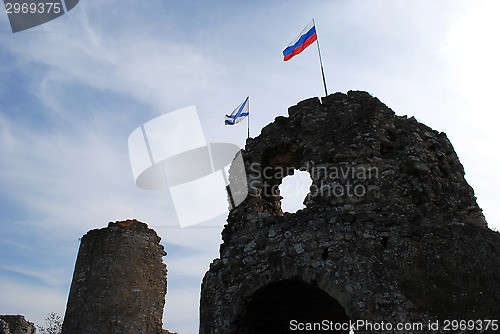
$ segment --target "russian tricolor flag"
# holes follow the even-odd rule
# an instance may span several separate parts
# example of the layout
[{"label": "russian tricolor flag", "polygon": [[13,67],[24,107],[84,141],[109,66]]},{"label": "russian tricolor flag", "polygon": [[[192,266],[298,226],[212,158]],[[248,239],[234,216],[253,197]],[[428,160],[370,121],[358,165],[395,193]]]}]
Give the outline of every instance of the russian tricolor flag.
[{"label": "russian tricolor flag", "polygon": [[294,56],[299,54],[307,47],[317,40],[317,36],[314,21],[311,21],[302,31],[298,37],[288,45],[288,46],[283,52],[284,58],[284,62],[290,59]]}]

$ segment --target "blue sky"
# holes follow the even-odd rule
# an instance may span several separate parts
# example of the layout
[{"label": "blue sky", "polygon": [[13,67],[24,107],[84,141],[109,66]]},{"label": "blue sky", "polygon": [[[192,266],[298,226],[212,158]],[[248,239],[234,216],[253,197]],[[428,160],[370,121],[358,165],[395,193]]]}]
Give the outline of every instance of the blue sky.
[{"label": "blue sky", "polygon": [[498,37],[500,26],[494,15],[500,10],[498,1],[421,0],[335,1],[242,1],[81,0],[78,6],[62,17],[38,27],[14,34],[10,30],[6,14],[0,15],[0,294],[0,313],[23,314],[31,321],[41,324],[49,311],[63,315],[80,237],[90,229],[104,227],[109,222],[133,217],[146,222],[158,232],[169,255],[164,258],[169,268],[164,327],[184,333],[197,333],[199,288],[203,276],[213,258],[217,257],[224,215],[204,224],[184,229],[179,227],[168,192],[145,191],[134,186],[127,148],[128,135],[140,125],[162,114],[191,105],[196,105],[207,141],[236,143],[242,147],[246,134],[245,124],[225,128],[222,119],[250,94],[251,132],[253,137],[278,115],[286,115],[287,108],[306,98],[323,95],[323,91],[316,50],[313,45],[287,63],[283,62],[281,52],[311,19],[315,18],[330,92],[354,90],[368,91],[401,115],[413,116],[435,129],[447,133],[465,168],[467,180],[474,189],[490,227],[500,230],[500,213],[496,201],[496,192],[500,185],[498,147],[499,143],[497,91],[500,74]]}]

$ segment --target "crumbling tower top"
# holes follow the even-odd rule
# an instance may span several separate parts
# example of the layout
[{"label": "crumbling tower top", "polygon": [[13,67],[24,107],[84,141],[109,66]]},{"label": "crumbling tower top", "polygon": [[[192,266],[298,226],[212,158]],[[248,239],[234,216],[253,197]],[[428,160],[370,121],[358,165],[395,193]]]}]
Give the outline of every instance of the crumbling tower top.
[{"label": "crumbling tower top", "polygon": [[288,109],[289,117],[277,117],[275,122],[265,127],[259,137],[249,140],[242,155],[247,163],[248,187],[253,196],[249,196],[247,205],[242,205],[231,214],[236,214],[242,210],[271,213],[281,215],[279,185],[284,177],[295,169],[305,170],[310,173],[313,182],[310,193],[306,200],[306,210],[331,210],[339,212],[364,211],[368,215],[436,224],[447,224],[451,221],[486,226],[481,210],[476,203],[473,190],[464,179],[464,170],[446,134],[432,129],[413,118],[396,116],[390,108],[365,92],[351,91],[346,94],[336,93],[322,99],[310,98]]},{"label": "crumbling tower top", "polygon": [[92,334],[113,333],[134,334],[138,333],[149,334],[162,333],[162,321],[167,283],[167,269],[161,258],[166,254],[157,233],[145,224],[135,220],[110,222],[106,228],[91,230],[82,238],[75,268],[62,330],[62,334]]}]

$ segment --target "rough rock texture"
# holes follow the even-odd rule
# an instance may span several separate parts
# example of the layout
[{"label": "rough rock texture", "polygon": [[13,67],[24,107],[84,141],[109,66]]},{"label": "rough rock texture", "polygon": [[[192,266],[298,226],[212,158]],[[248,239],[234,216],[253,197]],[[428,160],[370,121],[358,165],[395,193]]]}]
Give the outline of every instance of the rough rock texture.
[{"label": "rough rock texture", "polygon": [[1,316],[0,318],[0,334],[10,334],[10,330],[8,324],[8,323],[1,319]]},{"label": "rough rock texture", "polygon": [[146,224],[133,220],[110,222],[107,228],[91,230],[82,238],[74,273],[62,330],[62,334],[105,334],[109,333],[132,334],[162,334],[162,319],[167,283],[167,269],[161,258],[166,254],[158,236],[154,230],[148,228]]},{"label": "rough rock texture", "polygon": [[0,334],[35,334],[36,328],[34,324],[26,320],[24,316],[20,315],[0,315]]},{"label": "rough rock texture", "polygon": [[[308,99],[289,109],[289,117],[280,117],[263,129],[260,136],[248,140],[243,154],[247,176],[245,180],[237,179],[235,170],[230,169],[230,183],[248,186],[250,194],[243,203],[231,211],[224,229],[219,259],[214,260],[202,283],[200,314],[200,333],[281,333],[290,331],[291,319],[305,324],[328,320],[341,323],[361,320],[376,324],[415,323],[415,328],[400,333],[445,333],[444,328],[428,329],[429,321],[465,320],[499,319],[500,310],[500,234],[488,229],[471,187],[464,178],[464,169],[447,137],[412,118],[396,116],[392,110],[368,93],[351,91],[346,94],[336,93],[322,99]],[[307,170],[313,179],[309,194],[304,201],[306,208],[293,214],[282,212],[278,184],[295,169]],[[369,329],[368,325],[354,328],[356,333],[393,332]]]}]

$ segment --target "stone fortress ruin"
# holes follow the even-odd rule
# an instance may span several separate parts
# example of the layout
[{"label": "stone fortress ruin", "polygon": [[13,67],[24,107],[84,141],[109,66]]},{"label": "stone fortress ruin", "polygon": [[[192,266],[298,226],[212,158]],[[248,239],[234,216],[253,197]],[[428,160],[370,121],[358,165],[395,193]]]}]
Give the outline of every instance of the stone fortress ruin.
[{"label": "stone fortress ruin", "polygon": [[[247,175],[246,180],[240,180],[230,171],[230,182],[248,186],[251,195],[229,214],[218,259],[214,260],[202,283],[200,311],[200,334],[287,333],[327,320],[338,324],[361,321],[366,325],[354,327],[356,333],[446,333],[445,327],[435,328],[436,321],[459,320],[498,319],[500,312],[500,235],[489,229],[470,187],[464,177],[464,169],[447,137],[412,118],[396,116],[392,110],[368,93],[351,91],[346,94],[336,93],[322,99],[312,98],[289,108],[289,117],[277,117],[257,138],[248,140],[243,154]],[[279,186],[286,174],[305,169],[311,175],[312,183],[304,209],[292,214],[282,212]],[[349,333],[349,329],[332,326],[325,326],[313,333]],[[397,323],[409,327],[396,330]],[[389,323],[393,328],[375,326]],[[455,333],[471,332],[458,329]]]},{"label": "stone fortress ruin", "polygon": [[[486,328],[486,320],[500,320],[500,234],[489,229],[471,188],[464,178],[464,170],[447,136],[411,118],[396,116],[392,110],[366,92],[351,91],[303,101],[288,109],[289,117],[279,116],[255,138],[249,139],[241,153],[245,164],[246,178],[230,169],[231,196],[237,196],[238,189],[250,192],[244,202],[230,211],[222,236],[219,258],[213,261],[202,282],[200,306],[200,334],[297,333],[308,324],[333,324],[364,323],[353,330],[357,333],[496,333],[493,327]],[[155,232],[136,220],[111,223],[107,228],[91,231],[82,238],[64,320],[63,334],[152,334],[167,333],[162,327],[162,316],[166,290],[166,267],[162,260],[165,253]],[[297,170],[309,172],[312,182],[309,193],[304,200],[305,208],[294,213],[282,212],[279,186],[285,177]],[[443,327],[450,320],[474,320],[473,329],[467,328]],[[310,331],[306,333],[349,333],[351,329],[333,326]],[[381,323],[393,325],[404,324],[407,328],[369,327]]]}]

